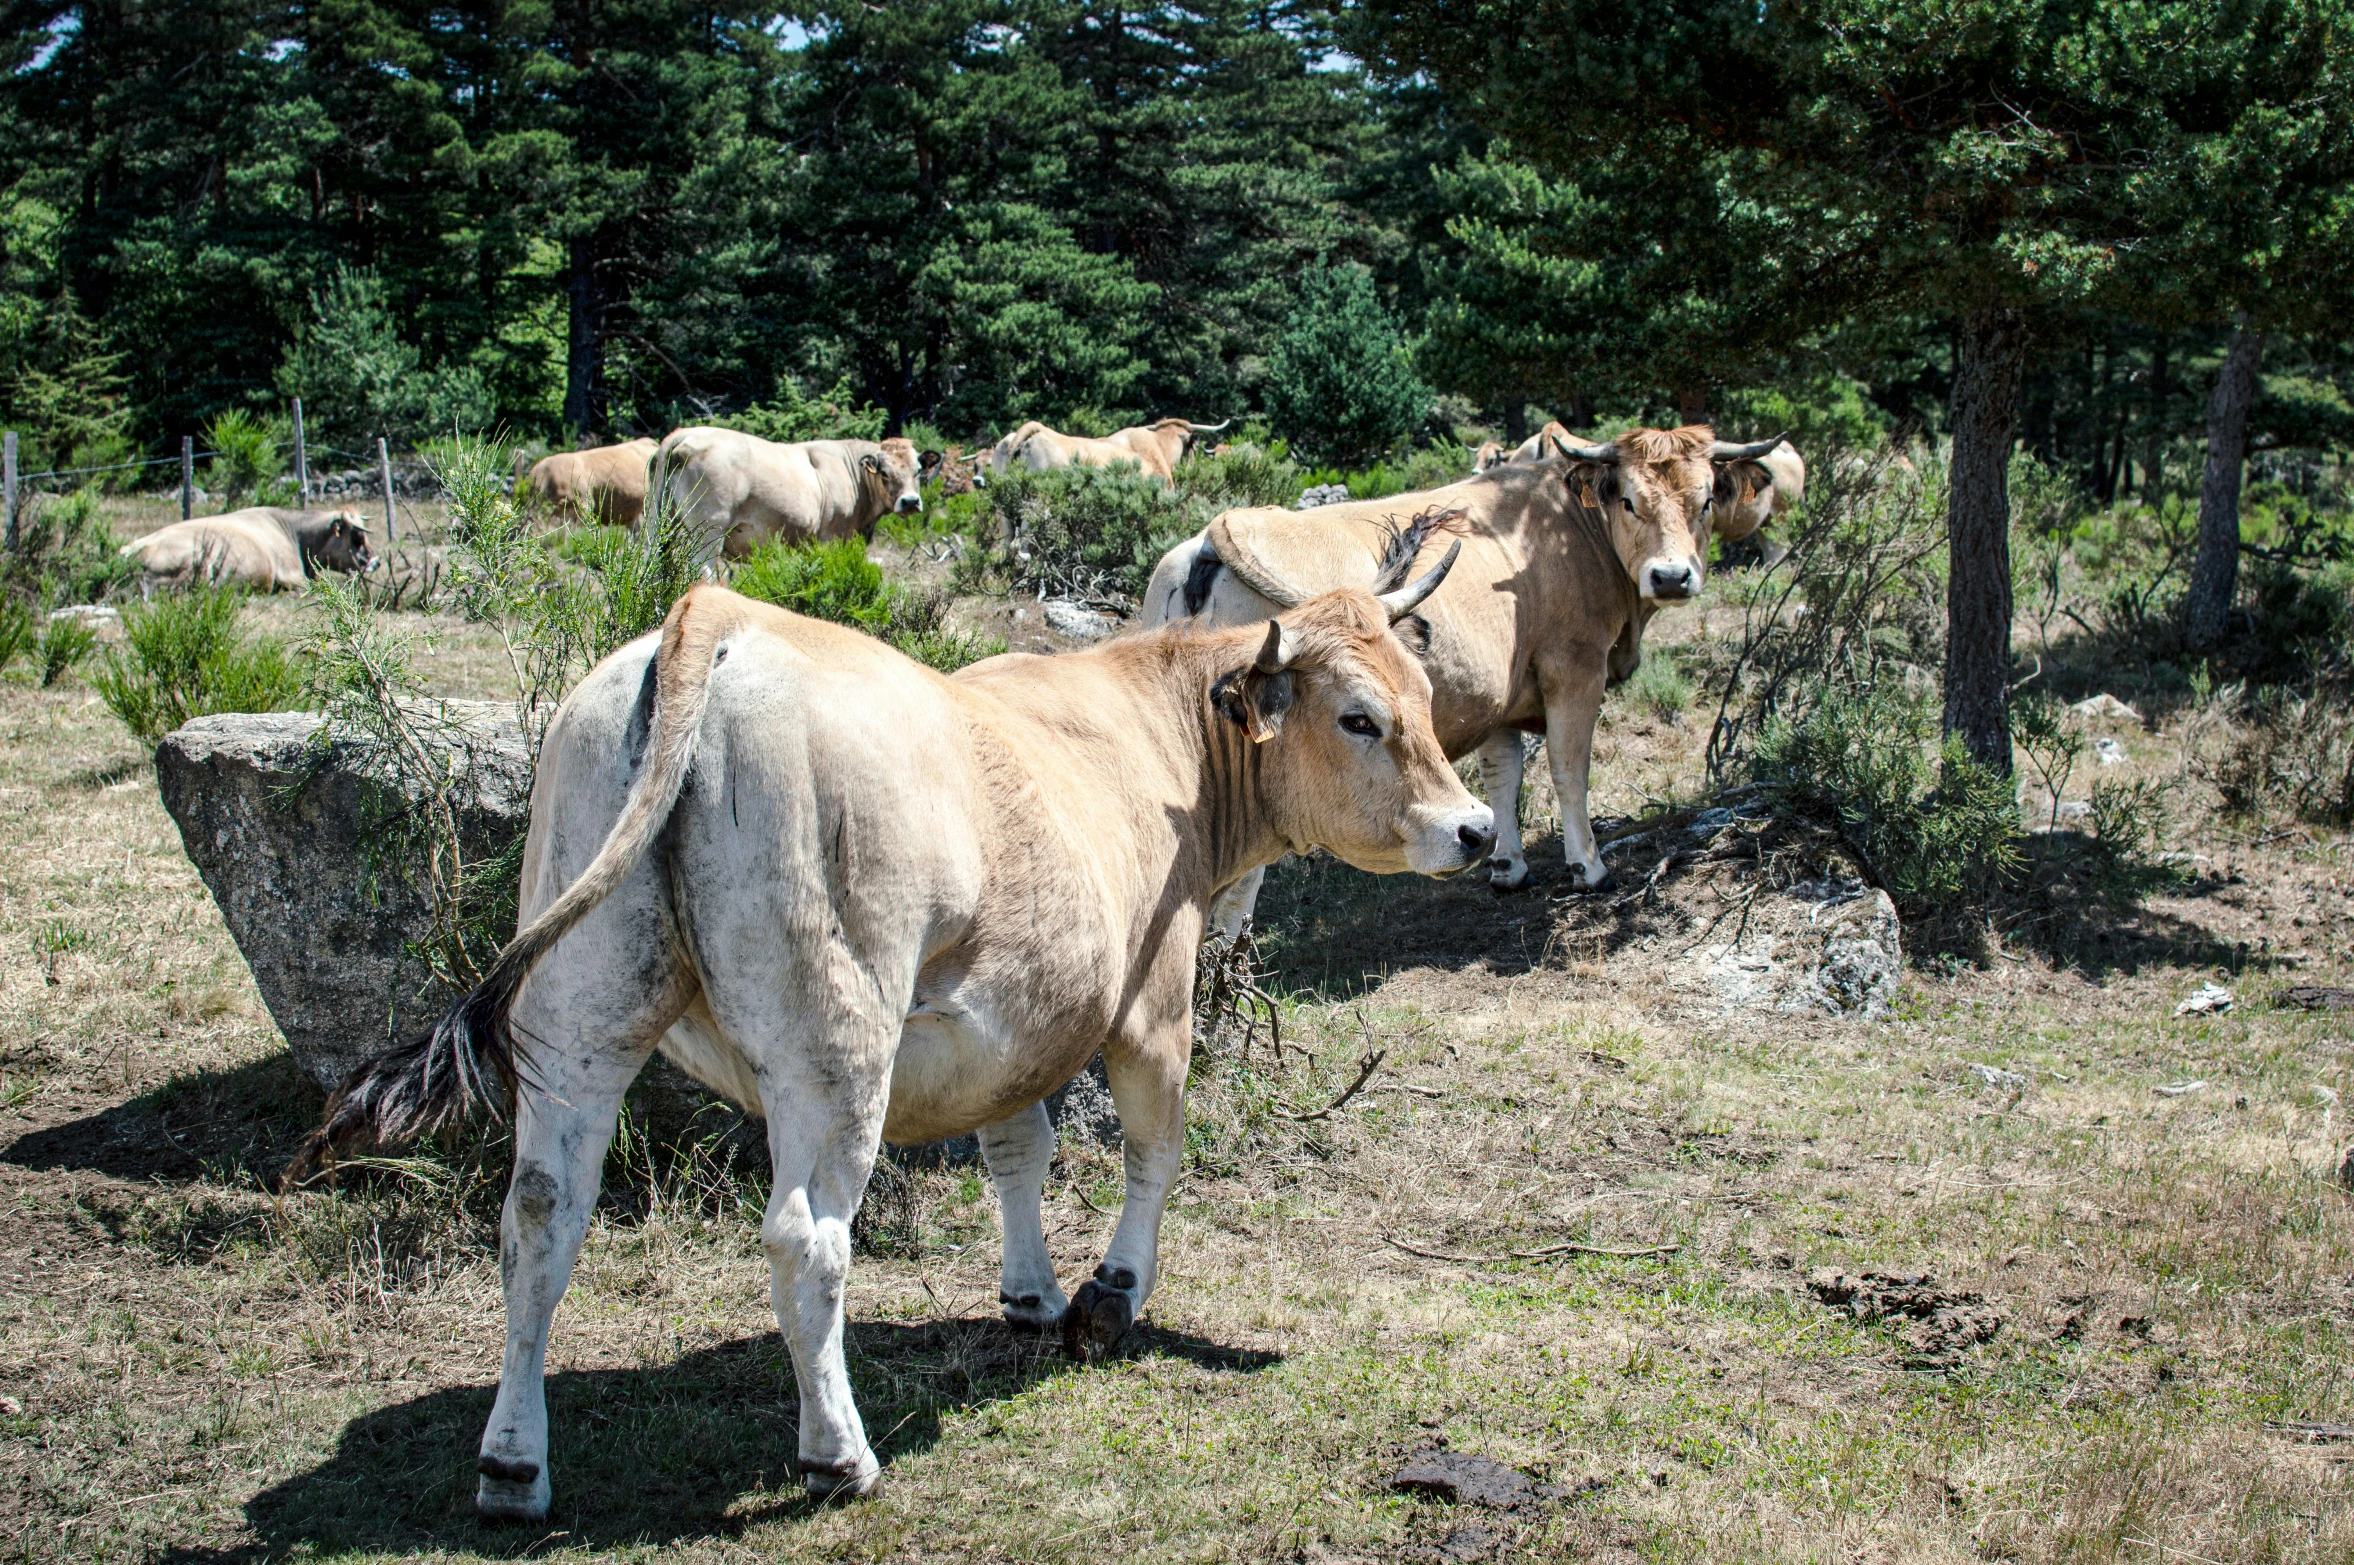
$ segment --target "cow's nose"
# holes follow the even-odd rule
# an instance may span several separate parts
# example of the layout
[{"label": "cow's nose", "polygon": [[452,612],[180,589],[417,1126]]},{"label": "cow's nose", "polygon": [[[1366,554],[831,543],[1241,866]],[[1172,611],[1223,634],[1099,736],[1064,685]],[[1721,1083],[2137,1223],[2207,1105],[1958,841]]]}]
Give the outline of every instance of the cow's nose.
[{"label": "cow's nose", "polygon": [[1695,587],[1695,573],[1688,563],[1670,566],[1656,565],[1650,567],[1649,574],[1653,595],[1660,598],[1678,598],[1690,596]]},{"label": "cow's nose", "polygon": [[1475,863],[1484,859],[1493,845],[1496,835],[1492,826],[1485,827],[1473,824],[1464,824],[1458,828],[1457,836],[1465,851],[1467,862]]},{"label": "cow's nose", "polygon": [[920,496],[902,496],[897,503],[897,510],[902,514],[913,514],[920,513],[924,507]]}]

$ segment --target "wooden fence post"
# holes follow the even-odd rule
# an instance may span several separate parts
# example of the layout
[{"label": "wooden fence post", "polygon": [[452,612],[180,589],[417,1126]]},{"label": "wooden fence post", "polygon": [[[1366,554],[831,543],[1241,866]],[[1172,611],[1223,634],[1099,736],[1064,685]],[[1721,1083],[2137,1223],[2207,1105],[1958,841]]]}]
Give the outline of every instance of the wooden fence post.
[{"label": "wooden fence post", "polygon": [[181,444],[181,494],[182,520],[193,518],[193,438],[184,434]]},{"label": "wooden fence post", "polygon": [[382,485],[385,519],[385,541],[388,551],[393,544],[395,537],[395,511],[391,472],[386,440],[380,436],[377,442],[380,480]]},{"label": "wooden fence post", "polygon": [[5,547],[13,552],[18,544],[18,434],[10,429],[0,439],[0,488],[4,491],[5,527]]},{"label": "wooden fence post", "polygon": [[295,472],[298,483],[299,505],[307,506],[309,499],[306,444],[302,402],[298,396],[291,400],[292,430]]}]

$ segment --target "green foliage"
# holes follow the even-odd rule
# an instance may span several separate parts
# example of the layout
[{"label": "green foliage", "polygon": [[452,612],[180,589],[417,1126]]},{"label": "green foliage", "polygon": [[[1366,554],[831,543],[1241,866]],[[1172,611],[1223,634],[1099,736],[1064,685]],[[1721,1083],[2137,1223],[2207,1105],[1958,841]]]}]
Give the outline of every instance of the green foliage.
[{"label": "green foliage", "polygon": [[1256,442],[1236,441],[1223,455],[1203,452],[1180,464],[1175,476],[1176,492],[1181,496],[1202,501],[1214,511],[1241,507],[1293,505],[1311,480],[1285,453]]},{"label": "green foliage", "polygon": [[272,636],[247,634],[238,624],[245,594],[233,589],[200,587],[124,610],[125,645],[113,650],[92,669],[89,680],[111,711],[139,738],[151,743],[195,717],[224,712],[259,712],[289,709],[303,696],[304,682],[282,643]]},{"label": "green foliage", "polygon": [[[124,367],[129,354],[107,349],[96,326],[80,313],[72,294],[65,291],[41,300],[0,287],[0,425],[20,432],[20,471],[92,467],[128,461],[137,454],[129,433],[133,415]],[[35,216],[38,228],[57,221],[58,214],[28,202],[0,218],[11,229],[11,247],[22,260],[22,242],[30,237],[20,220]],[[129,473],[104,475],[116,484],[128,483]]]},{"label": "green foliage", "polygon": [[21,518],[17,547],[0,562],[0,584],[10,595],[46,607],[98,602],[140,574],[136,563],[120,556],[116,541],[100,513],[101,490],[92,484],[65,496],[32,498]]},{"label": "green foliage", "polygon": [[87,621],[79,617],[47,619],[38,644],[38,660],[41,670],[41,683],[44,688],[54,686],[69,672],[86,660],[97,644],[97,631]]},{"label": "green foliage", "polygon": [[729,583],[734,590],[805,615],[851,626],[883,639],[911,657],[945,672],[1006,650],[1004,641],[955,630],[946,623],[946,599],[938,594],[912,592],[888,580],[866,553],[862,539],[848,538],[804,547],[771,540],[736,565]]},{"label": "green foliage", "polygon": [[876,440],[882,437],[886,416],[883,409],[857,402],[845,375],[831,389],[813,398],[804,396],[792,376],[779,377],[773,396],[738,413],[708,419],[711,426],[738,430],[766,440],[783,443],[840,439]]},{"label": "green foliage", "polygon": [[1884,683],[1870,688],[1827,686],[1818,690],[1801,717],[1777,714],[1758,737],[1755,773],[1804,804],[1824,809],[1838,820],[1842,835],[1901,908],[1911,913],[1989,896],[2020,863],[2018,806],[2010,780],[1972,761],[1956,737],[1936,746],[1937,718],[1928,700]]},{"label": "green foliage", "polygon": [[1431,408],[1435,395],[1414,370],[1412,349],[1377,294],[1371,273],[1359,265],[1319,265],[1303,277],[1298,301],[1268,353],[1266,401],[1276,427],[1303,451],[1339,465],[1361,465],[1379,456],[1414,432]]},{"label": "green foliage", "polygon": [[1663,722],[1676,719],[1691,706],[1695,696],[1694,687],[1668,649],[1655,647],[1646,652],[1636,672],[1616,692],[1617,698],[1629,706]]},{"label": "green foliage", "polygon": [[31,608],[24,603],[0,600],[0,672],[4,672],[17,658],[38,647],[41,639],[41,622]]},{"label": "green foliage", "polygon": [[2037,692],[2013,704],[2010,725],[2015,749],[2025,757],[2050,795],[2049,828],[2057,830],[2064,792],[2088,743],[2082,724],[2070,721],[2071,714],[2047,693]]},{"label": "green foliage", "polygon": [[403,445],[450,427],[478,428],[490,423],[496,410],[480,373],[465,364],[425,369],[421,350],[400,333],[386,282],[374,270],[340,265],[329,280],[310,294],[310,317],[291,345],[275,379],[280,393],[304,399],[308,438],[322,447],[331,439],[353,447],[382,434]]},{"label": "green foliage", "polygon": [[1385,498],[1398,493],[1417,492],[1456,483],[1471,476],[1473,452],[1455,444],[1419,447],[1392,460],[1377,461],[1369,467],[1351,472],[1336,468],[1321,468],[1304,476],[1308,485],[1345,484],[1352,500]]},{"label": "green foliage", "polygon": [[1141,594],[1159,557],[1179,540],[1206,525],[1214,512],[1209,502],[1183,495],[1130,468],[1074,467],[1046,472],[1015,471],[993,480],[986,496],[997,523],[997,542],[972,552],[960,565],[959,584],[972,585],[991,578],[1005,581],[1016,591],[1127,606]]},{"label": "green foliage", "polygon": [[2282,688],[2255,692],[2229,730],[2222,752],[2208,770],[2228,812],[2244,817],[2258,816],[2267,806],[2282,807],[2305,819],[2338,826],[2354,824],[2354,713],[2345,690],[2334,687],[2303,695]]},{"label": "green foliage", "polygon": [[203,444],[215,453],[209,464],[209,486],[225,497],[224,509],[238,509],[267,481],[281,474],[284,464],[280,454],[285,440],[279,428],[245,410],[233,408],[216,416],[203,433]]}]

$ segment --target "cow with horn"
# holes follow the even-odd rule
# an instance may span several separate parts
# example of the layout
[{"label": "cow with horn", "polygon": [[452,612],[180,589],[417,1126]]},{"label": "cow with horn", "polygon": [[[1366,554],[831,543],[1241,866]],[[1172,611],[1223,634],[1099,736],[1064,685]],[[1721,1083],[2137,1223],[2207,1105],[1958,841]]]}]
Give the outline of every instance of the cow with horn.
[{"label": "cow with horn", "polygon": [[[759,1230],[800,1395],[798,1468],[816,1495],[862,1495],[880,1475],[845,1372],[843,1300],[855,1214],[882,1140],[916,1144],[976,1130],[1004,1212],[1000,1302],[1008,1322],[1061,1330],[1066,1351],[1087,1355],[1117,1343],[1153,1294],[1162,1211],[1182,1160],[1196,953],[1211,900],[1262,865],[1313,843],[1368,871],[1451,875],[1487,856],[1492,815],[1463,788],[1431,731],[1429,679],[1396,633],[1447,576],[1452,554],[1410,581],[1402,570],[1321,595],[1276,586],[1288,606],[1245,627],[1177,626],[1057,657],[1003,654],[944,677],[865,635],[701,584],[679,600],[660,629],[605,658],[568,697],[546,730],[521,870],[521,928],[481,982],[425,1037],[354,1072],[286,1175],[296,1183],[353,1141],[400,1141],[487,1102],[512,1109],[516,1143],[500,1249],[508,1328],[499,1391],[479,1448],[477,1508],[491,1518],[538,1519],[551,1502],[543,1371],[550,1325],[588,1226],[622,1094],[655,1049],[765,1120],[775,1181]],[[1067,1299],[1042,1232],[1040,1204],[1055,1134],[1041,1100],[1101,1051],[1122,1125],[1127,1195],[1101,1265]]]},{"label": "cow with horn", "polygon": [[[1780,442],[1721,442],[1704,426],[1636,430],[1597,446],[1556,437],[1546,460],[1502,465],[1441,489],[1294,512],[1274,507],[1229,510],[1158,562],[1139,621],[1152,626],[1192,617],[1215,625],[1248,623],[1313,591],[1360,584],[1456,534],[1462,558],[1408,631],[1432,680],[1434,727],[1449,757],[1477,752],[1499,832],[1490,881],[1498,891],[1524,886],[1529,874],[1516,823],[1525,732],[1546,735],[1572,887],[1599,888],[1606,874],[1587,812],[1591,743],[1605,688],[1634,671],[1645,621],[1660,607],[1699,596],[1719,475],[1727,464],[1751,462]],[[1221,904],[1216,924],[1230,935],[1248,918],[1259,880],[1254,876]]]},{"label": "cow with horn", "polygon": [[1210,426],[1168,417],[1149,425],[1125,428],[1101,439],[1062,434],[1036,421],[1028,421],[999,440],[990,452],[990,472],[1001,475],[1018,467],[1044,472],[1071,466],[1132,466],[1164,483],[1173,483],[1175,469],[1200,437],[1224,431],[1232,419]]}]

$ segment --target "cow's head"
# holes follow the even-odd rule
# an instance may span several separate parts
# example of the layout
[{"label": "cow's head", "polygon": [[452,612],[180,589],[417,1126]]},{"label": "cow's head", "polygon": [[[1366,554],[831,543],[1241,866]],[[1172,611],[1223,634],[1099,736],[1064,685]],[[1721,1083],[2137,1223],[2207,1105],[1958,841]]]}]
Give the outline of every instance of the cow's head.
[{"label": "cow's head", "polygon": [[1146,427],[1167,454],[1172,465],[1186,456],[1201,437],[1222,432],[1233,422],[1231,418],[1214,425],[1197,424],[1178,418],[1164,418]]},{"label": "cow's head", "polygon": [[[1712,511],[1715,535],[1728,543],[1746,539],[1772,518],[1775,503],[1776,476],[1765,460],[1786,438],[1779,436],[1772,440],[1736,447],[1720,442],[1729,452],[1717,459]],[[1794,449],[1789,460],[1796,462]]]},{"label": "cow's head", "polygon": [[310,553],[317,563],[328,568],[349,573],[371,572],[377,562],[373,555],[366,526],[357,513],[347,510],[334,512],[330,521],[309,540]]},{"label": "cow's head", "polygon": [[1473,471],[1476,475],[1505,464],[1510,454],[1507,448],[1499,442],[1491,440],[1482,443],[1474,453]]},{"label": "cow's head", "polygon": [[1250,661],[1217,678],[1210,695],[1217,712],[1263,750],[1257,789],[1276,832],[1297,851],[1316,845],[1367,871],[1447,875],[1485,860],[1494,836],[1493,813],[1467,791],[1440,747],[1431,722],[1431,685],[1421,663],[1393,631],[1442,581],[1461,549],[1458,542],[1440,564],[1413,582],[1378,594],[1346,589],[1310,598],[1267,622]]},{"label": "cow's head", "polygon": [[1643,599],[1664,603],[1697,597],[1704,583],[1707,536],[1712,528],[1719,466],[1760,456],[1780,439],[1746,446],[1716,440],[1705,425],[1669,430],[1635,429],[1602,446],[1583,446],[1552,436],[1553,447],[1571,462],[1566,478],[1572,502],[1600,514],[1616,551]]},{"label": "cow's head", "polygon": [[865,483],[879,487],[887,508],[902,514],[922,513],[921,466],[913,443],[901,436],[880,441],[878,452],[860,458]]}]

